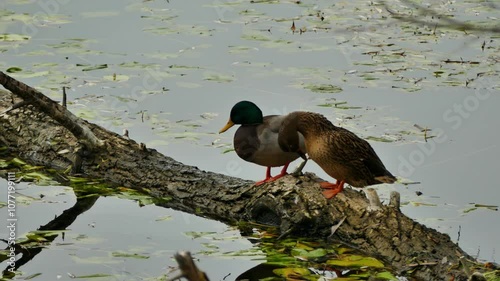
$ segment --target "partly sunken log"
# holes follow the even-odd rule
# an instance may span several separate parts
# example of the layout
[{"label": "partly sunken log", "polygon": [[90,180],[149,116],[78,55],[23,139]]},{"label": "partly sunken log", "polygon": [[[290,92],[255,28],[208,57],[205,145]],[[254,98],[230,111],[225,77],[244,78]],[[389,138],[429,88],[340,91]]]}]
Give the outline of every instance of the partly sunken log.
[{"label": "partly sunken log", "polygon": [[[75,117],[60,106],[34,89],[19,82],[0,72],[0,83],[14,94],[0,90],[0,146],[6,146],[25,160],[33,164],[64,170],[69,168],[88,177],[103,179],[109,183],[145,191],[157,198],[170,198],[163,206],[183,211],[230,224],[240,221],[251,221],[280,227],[283,236],[290,234],[338,240],[381,259],[403,275],[422,280],[449,280],[453,275],[456,280],[467,280],[467,275],[460,265],[460,258],[473,259],[445,235],[418,223],[401,213],[398,194],[392,196],[390,206],[381,205],[375,190],[365,189],[370,198],[366,197],[365,192],[348,188],[332,199],[326,200],[323,196],[315,175],[309,174],[299,177],[287,176],[275,182],[256,187],[250,181],[211,172],[202,171],[195,167],[185,165],[159,153],[155,150],[93,124]],[[331,236],[332,226],[343,220],[339,228]],[[15,109],[10,108],[23,101],[29,102]],[[83,125],[83,130],[74,128]]]}]

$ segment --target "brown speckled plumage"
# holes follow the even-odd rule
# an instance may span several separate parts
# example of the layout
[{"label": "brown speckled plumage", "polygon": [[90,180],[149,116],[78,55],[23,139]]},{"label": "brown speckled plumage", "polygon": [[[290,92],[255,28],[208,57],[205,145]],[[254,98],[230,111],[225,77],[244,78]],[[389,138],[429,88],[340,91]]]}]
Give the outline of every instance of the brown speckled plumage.
[{"label": "brown speckled plumage", "polygon": [[353,133],[343,128],[335,126],[321,114],[310,112],[293,112],[287,116],[284,124],[281,128],[279,136],[279,144],[286,151],[297,151],[298,131],[304,136],[306,148],[309,157],[314,161],[329,175],[339,181],[343,181],[355,187],[361,187],[383,183],[393,183],[397,180],[385,167],[373,149],[368,142],[360,138]]}]

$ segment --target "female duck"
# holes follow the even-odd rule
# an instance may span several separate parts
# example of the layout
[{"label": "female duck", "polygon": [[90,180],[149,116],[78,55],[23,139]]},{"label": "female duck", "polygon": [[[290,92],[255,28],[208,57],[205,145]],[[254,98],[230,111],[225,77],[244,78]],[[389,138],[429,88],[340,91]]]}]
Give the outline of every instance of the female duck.
[{"label": "female duck", "polygon": [[[289,163],[295,160],[299,157],[306,159],[304,154],[305,150],[304,139],[300,133],[296,133],[297,137],[296,144],[300,150],[288,152],[283,151],[278,143],[278,134],[283,123],[288,115],[269,115],[263,117],[262,112],[255,104],[249,101],[242,101],[234,105],[231,111],[229,121],[219,132],[221,134],[236,124],[242,125],[237,130],[234,136],[234,148],[238,156],[244,160],[250,162],[267,167],[266,175],[265,179],[256,183],[256,185],[275,180],[282,177],[287,174],[287,170]],[[271,167],[277,167],[284,166],[280,174],[272,177],[270,173]]]},{"label": "female duck", "polygon": [[303,152],[299,145],[299,133],[303,136],[305,140],[306,150],[309,158],[316,162],[326,173],[337,180],[336,184],[328,183],[322,183],[322,187],[327,189],[323,192],[326,198],[331,198],[343,190],[344,182],[356,187],[361,187],[383,183],[393,183],[397,180],[385,167],[382,162],[368,142],[360,138],[346,129],[333,125],[330,121],[320,114],[309,112],[294,112],[286,116],[285,125],[281,126],[278,142],[281,147],[284,151],[295,152],[299,153]]}]

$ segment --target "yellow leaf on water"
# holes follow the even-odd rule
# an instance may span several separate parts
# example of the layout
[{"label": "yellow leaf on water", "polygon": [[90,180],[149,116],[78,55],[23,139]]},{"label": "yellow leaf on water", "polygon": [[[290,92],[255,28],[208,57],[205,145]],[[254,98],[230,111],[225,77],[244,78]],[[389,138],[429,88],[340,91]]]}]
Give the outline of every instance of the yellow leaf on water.
[{"label": "yellow leaf on water", "polygon": [[311,274],[310,273],[310,271],[306,268],[280,268],[278,269],[274,269],[273,272],[274,273],[282,277],[289,278],[294,278],[292,277],[299,278],[302,276]]},{"label": "yellow leaf on water", "polygon": [[346,256],[341,256],[337,259],[328,260],[326,264],[344,267],[363,267],[382,268],[384,267],[383,263],[376,259],[371,257],[365,257],[357,255],[344,255]]}]

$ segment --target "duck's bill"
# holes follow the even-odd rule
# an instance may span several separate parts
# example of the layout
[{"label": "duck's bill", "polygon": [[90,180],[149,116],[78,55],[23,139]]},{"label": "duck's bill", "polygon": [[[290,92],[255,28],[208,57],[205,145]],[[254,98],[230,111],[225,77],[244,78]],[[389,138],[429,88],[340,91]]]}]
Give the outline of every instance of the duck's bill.
[{"label": "duck's bill", "polygon": [[219,134],[224,132],[228,130],[230,128],[235,125],[233,121],[231,120],[229,120],[225,126],[221,129],[220,128]]}]

